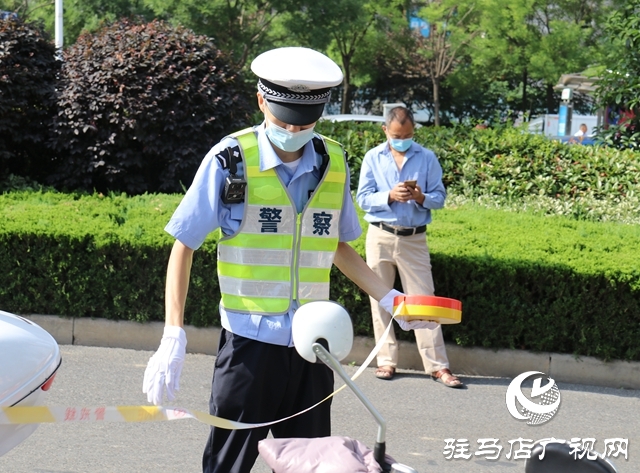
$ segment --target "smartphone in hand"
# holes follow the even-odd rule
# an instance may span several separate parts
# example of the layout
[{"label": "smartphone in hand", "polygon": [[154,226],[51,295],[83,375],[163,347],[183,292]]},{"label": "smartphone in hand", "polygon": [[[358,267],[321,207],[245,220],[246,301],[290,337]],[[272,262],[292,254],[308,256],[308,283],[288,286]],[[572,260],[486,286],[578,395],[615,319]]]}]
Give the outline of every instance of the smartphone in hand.
[{"label": "smartphone in hand", "polygon": [[404,181],[404,186],[408,188],[415,189],[417,182],[416,180],[406,180],[408,181]]}]

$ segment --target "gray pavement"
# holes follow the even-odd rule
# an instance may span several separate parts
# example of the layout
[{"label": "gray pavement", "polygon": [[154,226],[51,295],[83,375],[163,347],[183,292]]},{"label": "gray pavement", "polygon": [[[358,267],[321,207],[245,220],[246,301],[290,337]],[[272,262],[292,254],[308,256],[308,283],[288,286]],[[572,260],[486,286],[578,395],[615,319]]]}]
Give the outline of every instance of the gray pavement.
[{"label": "gray pavement", "polygon": [[[479,348],[466,348],[448,343],[447,352],[452,370],[461,374],[512,378],[525,371],[532,370],[540,371],[562,382],[619,388],[640,389],[640,362],[626,362],[622,361],[604,362],[594,358],[544,352],[532,352],[521,350],[494,350]],[[44,315],[25,315],[53,335],[59,344],[72,344],[88,346],[128,348],[142,350],[156,350],[163,333],[164,322],[141,323],[84,318],[73,319]],[[220,328],[198,328],[185,326],[188,341],[187,352],[216,355]],[[399,368],[413,370],[422,370],[422,362],[414,343],[399,341]],[[361,365],[374,347],[373,338],[355,337],[353,348],[346,361]]]},{"label": "gray pavement", "polygon": [[[621,457],[613,460],[621,473],[640,471],[640,403],[640,390],[572,384],[559,382],[562,404],[555,418],[540,426],[529,426],[512,418],[505,407],[505,393],[511,378],[480,376],[463,376],[468,388],[463,390],[448,389],[417,371],[405,369],[392,381],[377,380],[369,367],[356,382],[388,421],[387,450],[396,460],[412,466],[420,472],[524,472],[523,460],[508,459],[509,441],[520,438],[536,440],[547,437],[566,438],[596,438],[596,450],[603,450],[605,438],[628,438],[628,461]],[[0,459],[0,473],[76,473],[147,472],[184,473],[200,471],[200,457],[209,428],[193,419],[169,422],[115,424],[43,424],[27,440]],[[102,406],[146,404],[146,397],[140,392],[143,372],[152,351],[72,345],[61,345],[63,362],[46,402],[49,406]],[[370,446],[374,444],[377,428],[375,422],[353,394],[345,390],[336,395],[333,404],[333,434],[356,438]],[[181,389],[174,405],[190,409],[206,411],[214,356],[188,353],[181,381]],[[467,460],[445,458],[444,450],[446,438],[469,440],[469,453],[478,453],[478,439],[495,438],[503,448],[497,460],[487,460],[477,455]],[[268,473],[269,469],[260,459],[253,470],[257,473]],[[357,368],[347,365],[346,369],[351,375]]]}]

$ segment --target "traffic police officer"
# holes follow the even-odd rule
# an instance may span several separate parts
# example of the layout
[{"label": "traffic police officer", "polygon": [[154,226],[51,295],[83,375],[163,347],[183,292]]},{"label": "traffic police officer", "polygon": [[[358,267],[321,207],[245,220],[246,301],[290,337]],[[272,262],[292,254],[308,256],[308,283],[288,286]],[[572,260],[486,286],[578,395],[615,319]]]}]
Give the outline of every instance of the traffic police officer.
[{"label": "traffic police officer", "polygon": [[[223,235],[218,244],[218,277],[221,294],[220,312],[222,329],[213,375],[210,405],[210,414],[244,423],[263,423],[290,416],[324,399],[333,389],[333,372],[323,364],[313,364],[301,359],[292,344],[291,324],[296,308],[304,302],[329,299],[329,273],[332,263],[374,299],[381,300],[390,310],[396,293],[379,279],[347,242],[360,237],[361,230],[350,192],[348,170],[341,145],[314,133],[314,127],[330,97],[330,90],[341,83],[343,76],[339,66],[326,56],[308,48],[290,47],[267,51],[253,60],[251,68],[258,77],[257,102],[264,115],[263,124],[231,135],[213,147],[203,160],[194,180],[165,229],[176,238],[168,263],[166,286],[166,326],[159,350],[151,357],[144,376],[143,389],[151,403],[161,404],[165,390],[169,400],[174,400],[186,350],[186,336],[182,327],[193,253],[211,232],[220,227]],[[249,473],[258,455],[257,443],[269,433],[269,427],[241,430],[228,430],[212,427],[203,457],[204,473]],[[273,437],[317,437],[330,435],[330,401],[306,413],[270,427]]]}]

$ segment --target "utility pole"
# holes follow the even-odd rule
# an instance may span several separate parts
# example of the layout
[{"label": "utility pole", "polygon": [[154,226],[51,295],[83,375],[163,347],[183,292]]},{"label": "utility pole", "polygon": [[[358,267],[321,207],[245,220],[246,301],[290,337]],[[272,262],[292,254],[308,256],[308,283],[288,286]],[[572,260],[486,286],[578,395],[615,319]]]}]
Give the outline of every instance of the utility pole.
[{"label": "utility pole", "polygon": [[58,53],[62,53],[63,41],[63,0],[55,0],[55,47]]}]

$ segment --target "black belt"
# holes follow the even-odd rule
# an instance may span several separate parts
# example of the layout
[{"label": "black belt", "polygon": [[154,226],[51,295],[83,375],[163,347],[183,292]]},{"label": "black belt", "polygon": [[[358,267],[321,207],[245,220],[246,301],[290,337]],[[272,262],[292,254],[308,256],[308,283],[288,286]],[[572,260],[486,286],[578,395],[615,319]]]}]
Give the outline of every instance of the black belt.
[{"label": "black belt", "polygon": [[405,227],[403,228],[395,228],[386,224],[382,222],[371,222],[371,224],[383,230],[394,234],[398,236],[407,236],[424,233],[426,230],[427,226],[423,225],[418,227],[410,228]]}]

